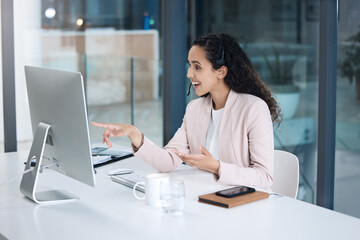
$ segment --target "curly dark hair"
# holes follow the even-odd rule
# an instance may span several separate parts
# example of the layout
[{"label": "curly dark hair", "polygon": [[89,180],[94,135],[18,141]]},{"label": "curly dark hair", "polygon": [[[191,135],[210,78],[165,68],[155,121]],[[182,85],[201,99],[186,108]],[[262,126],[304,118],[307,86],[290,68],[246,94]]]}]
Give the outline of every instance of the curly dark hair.
[{"label": "curly dark hair", "polygon": [[209,60],[214,69],[218,69],[223,65],[227,67],[228,71],[224,82],[234,91],[238,93],[245,93],[254,95],[265,101],[270,111],[272,122],[280,124],[282,117],[280,113],[280,108],[270,91],[261,79],[246,54],[234,38],[229,35],[221,33],[217,35],[211,34],[201,37],[193,42],[192,44],[200,47],[205,50],[207,60]]}]

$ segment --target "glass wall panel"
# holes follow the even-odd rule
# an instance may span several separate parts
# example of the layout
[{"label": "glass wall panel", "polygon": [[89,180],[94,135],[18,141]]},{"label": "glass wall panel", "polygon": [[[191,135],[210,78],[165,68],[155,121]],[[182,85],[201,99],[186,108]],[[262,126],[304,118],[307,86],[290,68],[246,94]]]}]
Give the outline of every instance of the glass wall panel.
[{"label": "glass wall panel", "polygon": [[356,0],[341,0],[339,4],[338,35],[338,65],[337,88],[337,96],[336,139],[335,172],[334,209],[338,211],[358,217],[360,217],[360,120],[360,2]]},{"label": "glass wall panel", "polygon": [[316,184],[317,148],[316,135],[317,137],[318,93],[318,68],[319,10],[319,1],[267,0],[227,0],[219,1],[215,0],[201,1],[189,0],[188,35],[189,43],[196,38],[207,33],[228,33],[236,39],[248,55],[260,76],[273,92],[281,108],[283,120],[280,126],[274,126],[275,149],[280,149],[294,153],[299,158],[300,166],[300,185],[298,195],[298,199],[313,203],[315,202]]},{"label": "glass wall panel", "polygon": [[[157,130],[148,134],[157,143],[162,146],[162,100],[160,80],[161,72],[159,39],[161,34],[159,30],[160,0],[108,0],[105,4],[100,0],[14,0],[15,36],[15,48],[17,119],[18,140],[19,150],[30,148],[32,133],[25,86],[24,65],[32,65],[52,68],[61,70],[81,72],[84,78],[89,117],[89,121],[120,123],[133,123],[144,133],[153,127]],[[102,141],[102,134],[104,130],[90,126],[91,143],[98,143]],[[124,138],[115,138],[113,142],[129,146],[129,140]]]},{"label": "glass wall panel", "polygon": [[[3,111],[3,84],[2,65],[2,38],[0,38],[0,77],[0,127],[0,153],[4,152],[4,131],[3,127],[4,125],[3,118],[4,120]],[[0,29],[1,27],[1,3],[0,5]]]}]

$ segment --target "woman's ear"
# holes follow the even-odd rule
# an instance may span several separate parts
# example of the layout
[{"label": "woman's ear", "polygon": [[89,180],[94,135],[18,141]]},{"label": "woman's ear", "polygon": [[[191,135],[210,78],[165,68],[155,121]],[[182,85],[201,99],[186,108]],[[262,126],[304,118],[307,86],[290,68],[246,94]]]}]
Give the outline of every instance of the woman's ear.
[{"label": "woman's ear", "polygon": [[220,79],[224,79],[226,77],[228,70],[229,69],[225,66],[220,67],[217,71],[218,71],[218,78]]}]

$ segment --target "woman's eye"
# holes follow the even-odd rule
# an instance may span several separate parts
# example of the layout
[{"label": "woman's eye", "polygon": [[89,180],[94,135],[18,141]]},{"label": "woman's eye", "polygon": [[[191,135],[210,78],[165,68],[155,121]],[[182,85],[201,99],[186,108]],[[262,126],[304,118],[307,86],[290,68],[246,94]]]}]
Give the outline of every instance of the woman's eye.
[{"label": "woman's eye", "polygon": [[200,69],[200,66],[195,66],[195,69],[198,70]]}]

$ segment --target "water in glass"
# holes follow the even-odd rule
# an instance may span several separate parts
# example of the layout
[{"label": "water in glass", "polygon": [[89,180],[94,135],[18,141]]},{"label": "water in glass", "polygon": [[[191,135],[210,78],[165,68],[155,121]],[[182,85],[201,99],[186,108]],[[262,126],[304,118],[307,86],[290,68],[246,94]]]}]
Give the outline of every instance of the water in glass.
[{"label": "water in glass", "polygon": [[180,212],[182,211],[184,207],[185,191],[184,186],[184,182],[181,180],[170,180],[170,182],[167,182],[161,183],[160,196],[162,207],[163,208],[165,212],[169,213],[174,212]]}]

